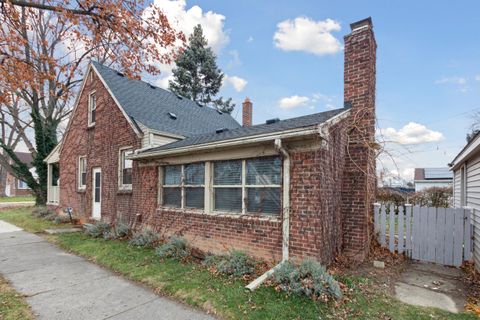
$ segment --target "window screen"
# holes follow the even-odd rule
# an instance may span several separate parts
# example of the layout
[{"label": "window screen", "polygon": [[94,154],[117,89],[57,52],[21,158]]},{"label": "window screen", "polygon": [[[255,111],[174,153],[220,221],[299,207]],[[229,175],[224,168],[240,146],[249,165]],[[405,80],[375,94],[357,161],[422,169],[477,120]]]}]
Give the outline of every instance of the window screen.
[{"label": "window screen", "polygon": [[91,93],[89,96],[89,125],[94,124],[96,121],[96,93]]},{"label": "window screen", "polygon": [[233,212],[242,212],[242,160],[233,160],[231,161],[219,161],[214,163],[214,176],[213,180],[214,186],[214,210]]},{"label": "window screen", "polygon": [[129,159],[126,158],[132,154],[133,154],[133,150],[123,150],[121,151],[120,162],[121,160],[120,167],[121,165],[120,172],[120,180],[122,185],[125,186],[131,186],[132,182],[133,161]]},{"label": "window screen", "polygon": [[78,179],[79,183],[79,188],[85,188],[86,186],[87,165],[86,157],[80,157],[79,160],[79,175]]},{"label": "window screen", "polygon": [[190,208],[203,209],[205,201],[205,163],[195,163],[193,164],[182,165],[164,166],[163,193],[163,205],[166,206],[182,208]]}]

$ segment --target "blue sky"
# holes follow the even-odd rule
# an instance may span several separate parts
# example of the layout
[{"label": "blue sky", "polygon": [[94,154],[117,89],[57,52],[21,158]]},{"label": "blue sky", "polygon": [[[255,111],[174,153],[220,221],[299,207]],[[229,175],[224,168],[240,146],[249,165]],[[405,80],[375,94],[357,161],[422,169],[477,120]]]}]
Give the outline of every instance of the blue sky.
[{"label": "blue sky", "polygon": [[[313,24],[333,20],[338,26],[326,32],[343,44],[343,36],[349,33],[349,23],[372,16],[378,46],[377,57],[377,110],[378,126],[388,135],[387,139],[397,141],[387,145],[395,159],[396,165],[383,156],[383,164],[387,169],[397,171],[408,178],[414,167],[445,166],[465,144],[465,135],[471,122],[471,113],[480,109],[480,43],[478,39],[480,3],[476,1],[462,1],[461,5],[450,1],[216,1],[212,0],[184,1],[156,0],[160,6],[176,4],[178,9],[166,10],[167,14],[179,18],[179,24],[190,25],[200,21],[209,34],[218,56],[219,65],[230,78],[237,77],[244,80],[236,90],[232,84],[237,81],[227,82],[222,91],[223,96],[231,96],[238,105],[233,115],[240,120],[241,101],[248,95],[254,103],[254,123],[260,123],[270,118],[279,117],[283,119],[327,110],[333,107],[341,107],[343,103],[343,49],[321,55],[309,52],[309,42],[314,48],[316,38],[303,39],[303,49],[287,51],[275,44],[274,36],[279,30],[279,23],[286,21],[294,26],[297,18],[308,20]],[[289,97],[301,104],[282,109],[280,100]],[[416,124],[406,126],[410,121]]]}]

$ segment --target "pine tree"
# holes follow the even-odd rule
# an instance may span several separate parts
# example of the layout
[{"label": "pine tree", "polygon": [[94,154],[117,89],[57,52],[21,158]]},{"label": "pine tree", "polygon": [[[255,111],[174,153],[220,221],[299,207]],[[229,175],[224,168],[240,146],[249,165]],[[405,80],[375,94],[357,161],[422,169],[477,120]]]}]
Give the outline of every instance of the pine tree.
[{"label": "pine tree", "polygon": [[201,25],[197,25],[189,38],[188,45],[175,61],[177,67],[173,69],[174,79],[169,82],[169,89],[173,92],[204,105],[210,105],[223,112],[231,113],[236,105],[232,103],[232,99],[223,100],[223,97],[215,98],[221,88],[224,75],[217,65],[216,60],[216,56],[208,45],[208,42],[204,36]]}]

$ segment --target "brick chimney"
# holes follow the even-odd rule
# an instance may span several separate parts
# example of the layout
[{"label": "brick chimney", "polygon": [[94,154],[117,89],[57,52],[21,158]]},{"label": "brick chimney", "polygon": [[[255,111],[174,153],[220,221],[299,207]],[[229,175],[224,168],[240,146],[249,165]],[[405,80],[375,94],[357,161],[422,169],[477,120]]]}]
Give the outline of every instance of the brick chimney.
[{"label": "brick chimney", "polygon": [[252,103],[248,97],[246,97],[244,102],[242,104],[242,124],[244,127],[248,127],[252,125]]},{"label": "brick chimney", "polygon": [[375,140],[375,98],[376,76],[376,44],[371,17],[351,24],[351,33],[344,37],[345,46],[344,57],[344,105],[351,107],[347,130],[348,138],[345,163],[342,195],[343,235],[343,252],[348,256],[360,261],[364,260],[368,251],[373,231],[373,206],[376,189]]}]

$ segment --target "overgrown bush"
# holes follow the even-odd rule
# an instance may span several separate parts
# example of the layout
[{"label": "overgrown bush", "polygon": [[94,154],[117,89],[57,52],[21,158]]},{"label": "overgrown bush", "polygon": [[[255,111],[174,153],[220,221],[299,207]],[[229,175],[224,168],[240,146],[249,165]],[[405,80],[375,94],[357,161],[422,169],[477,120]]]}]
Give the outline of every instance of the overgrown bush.
[{"label": "overgrown bush", "polygon": [[52,212],[48,213],[50,214],[45,215],[42,219],[46,221],[55,221],[57,219],[58,215],[56,213]]},{"label": "overgrown bush", "polygon": [[153,246],[158,240],[158,236],[155,232],[150,229],[146,228],[139,232],[135,233],[131,239],[129,240],[129,244],[135,246],[142,247]]},{"label": "overgrown bush", "polygon": [[164,244],[157,247],[155,251],[158,256],[162,258],[171,258],[180,260],[185,258],[190,255],[190,251],[187,244],[187,241],[183,238],[172,236],[167,243]]},{"label": "overgrown bush", "polygon": [[342,296],[342,291],[337,281],[327,272],[326,268],[315,261],[311,260],[305,260],[298,266],[288,261],[284,262],[276,271],[273,275],[273,279],[274,281],[280,289],[286,292],[305,295],[314,299],[329,297],[340,299]]},{"label": "overgrown bush", "polygon": [[402,204],[406,203],[407,199],[407,197],[412,193],[404,193],[394,189],[386,187],[382,187],[377,189],[376,197],[376,201],[380,203],[389,205],[392,204],[396,206],[402,205]]},{"label": "overgrown bush", "polygon": [[452,199],[452,187],[431,187],[415,193],[411,199],[411,203],[415,205],[421,206],[436,207],[450,207]]},{"label": "overgrown bush", "polygon": [[125,238],[129,236],[131,232],[129,225],[122,223],[117,223],[114,228],[116,236],[119,238]]},{"label": "overgrown bush", "polygon": [[84,230],[85,234],[86,234],[93,237],[99,237],[103,236],[103,237],[110,232],[110,225],[107,223],[100,221],[94,224],[84,224]]},{"label": "overgrown bush", "polygon": [[233,250],[226,255],[213,255],[207,256],[203,263],[207,266],[215,268],[217,272],[228,275],[234,277],[241,277],[245,275],[248,275],[253,273],[255,269],[255,261],[245,253],[241,251]]}]

